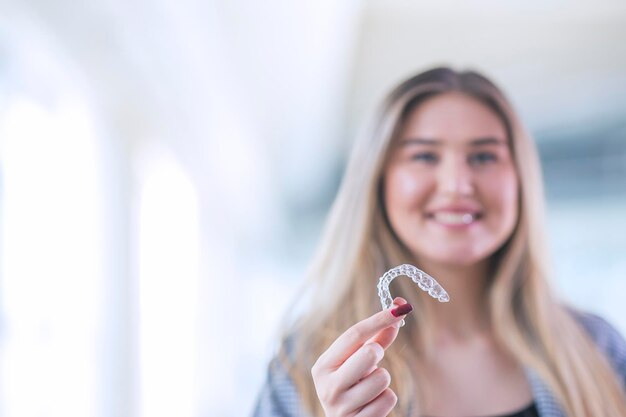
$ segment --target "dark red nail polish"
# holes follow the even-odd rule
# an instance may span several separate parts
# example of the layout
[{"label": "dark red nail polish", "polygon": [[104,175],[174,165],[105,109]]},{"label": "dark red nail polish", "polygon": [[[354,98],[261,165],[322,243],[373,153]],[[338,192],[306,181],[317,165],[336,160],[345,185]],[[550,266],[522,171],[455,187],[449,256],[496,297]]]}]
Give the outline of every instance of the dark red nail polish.
[{"label": "dark red nail polish", "polygon": [[411,312],[413,309],[412,305],[408,303],[406,303],[391,310],[391,314],[395,317],[399,317],[407,314]]}]

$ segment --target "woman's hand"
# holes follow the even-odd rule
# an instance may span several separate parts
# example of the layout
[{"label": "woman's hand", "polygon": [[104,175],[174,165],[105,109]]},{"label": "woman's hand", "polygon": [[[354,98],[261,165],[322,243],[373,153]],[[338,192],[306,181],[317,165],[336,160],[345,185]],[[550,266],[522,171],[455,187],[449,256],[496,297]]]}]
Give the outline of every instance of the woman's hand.
[{"label": "woman's hand", "polygon": [[401,319],[413,309],[404,299],[397,297],[394,301],[396,308],[379,312],[355,324],[337,338],[334,342],[318,359],[311,370],[317,394],[327,417],[382,417],[387,415],[396,404],[397,398],[395,394],[389,387],[391,377],[388,371],[377,366],[384,355],[384,350],[391,345],[397,336]]}]

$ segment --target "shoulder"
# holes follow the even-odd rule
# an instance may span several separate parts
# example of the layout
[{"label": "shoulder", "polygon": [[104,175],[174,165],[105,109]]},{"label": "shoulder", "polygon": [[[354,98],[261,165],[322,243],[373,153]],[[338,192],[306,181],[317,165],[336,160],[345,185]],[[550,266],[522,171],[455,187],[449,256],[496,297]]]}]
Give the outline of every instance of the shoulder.
[{"label": "shoulder", "polygon": [[[300,395],[288,371],[285,361],[276,356],[270,363],[267,370],[267,377],[259,395],[253,413],[253,417],[308,417],[301,404]],[[293,339],[289,338],[286,342],[285,350],[287,354],[287,361],[294,360],[291,356]]]},{"label": "shoulder", "polygon": [[613,367],[621,377],[623,381],[626,381],[626,341],[617,329],[605,319],[593,313],[571,310],[573,316],[576,320],[590,336],[597,346],[605,355]]},{"label": "shoulder", "polygon": [[605,319],[598,315],[588,312],[571,310],[573,316],[576,320],[585,330],[589,334],[596,344],[601,350],[616,354],[626,356],[626,341],[617,329]]}]

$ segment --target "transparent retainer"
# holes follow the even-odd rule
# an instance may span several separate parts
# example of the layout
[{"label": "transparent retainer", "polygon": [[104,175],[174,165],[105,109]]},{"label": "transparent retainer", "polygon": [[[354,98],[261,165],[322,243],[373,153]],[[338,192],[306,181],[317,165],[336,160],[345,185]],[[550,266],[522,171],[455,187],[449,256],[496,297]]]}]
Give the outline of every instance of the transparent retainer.
[{"label": "transparent retainer", "polygon": [[[380,278],[377,286],[382,308],[387,309],[392,308],[393,300],[389,290],[389,285],[393,279],[399,276],[406,276],[411,278],[421,289],[440,302],[449,302],[450,298],[448,294],[442,286],[432,277],[423,271],[410,264],[404,264],[395,267],[389,270]],[[403,327],[405,323],[404,319],[400,322]]]}]

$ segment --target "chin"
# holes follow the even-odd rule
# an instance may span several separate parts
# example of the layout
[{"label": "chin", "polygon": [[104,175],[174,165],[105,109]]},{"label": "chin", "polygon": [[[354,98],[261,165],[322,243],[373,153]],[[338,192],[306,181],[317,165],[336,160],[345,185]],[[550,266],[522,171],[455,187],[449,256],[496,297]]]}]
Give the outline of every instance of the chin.
[{"label": "chin", "polygon": [[461,251],[456,251],[444,255],[440,253],[436,255],[434,254],[430,255],[423,253],[417,256],[417,260],[423,259],[427,263],[431,263],[449,267],[469,267],[480,263],[488,259],[493,255],[494,251],[485,251],[478,252],[470,250],[465,250]]},{"label": "chin", "polygon": [[477,264],[486,259],[487,258],[464,257],[458,257],[450,259],[443,259],[439,262],[440,264],[452,267],[470,267]]}]

